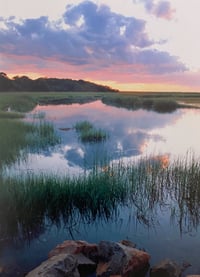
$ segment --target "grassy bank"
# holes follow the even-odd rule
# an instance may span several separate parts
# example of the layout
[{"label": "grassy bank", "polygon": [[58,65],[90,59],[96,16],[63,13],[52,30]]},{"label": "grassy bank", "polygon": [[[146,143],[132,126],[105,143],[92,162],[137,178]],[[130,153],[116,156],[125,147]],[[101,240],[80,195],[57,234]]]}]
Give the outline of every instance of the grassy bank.
[{"label": "grassy bank", "polygon": [[[143,92],[119,93],[109,93],[94,92],[96,93],[88,92],[50,92],[52,93],[46,92],[8,92],[4,93],[0,93],[0,116],[9,108],[14,112],[27,112],[31,110],[38,104],[60,104],[85,103],[97,100],[102,99],[104,103],[111,105],[115,105],[121,107],[129,108],[133,109],[141,107],[147,109],[152,109],[158,111],[163,111],[163,105],[166,106],[166,111],[174,110],[175,108],[182,107],[188,104],[196,104],[200,103],[200,94],[196,93],[166,93],[162,92],[158,93]],[[186,103],[183,105],[178,102]]]},{"label": "grassy bank", "polygon": [[[114,96],[110,95],[106,96],[102,98],[102,102],[105,104],[117,107],[133,110],[141,109],[150,110],[160,113],[170,113],[174,111],[179,108],[191,108],[191,106],[187,103],[180,103],[180,101],[174,97],[158,95],[157,96],[153,95],[134,95],[128,94],[130,95],[124,94],[125,95],[119,94]],[[195,106],[192,107],[195,108]]]},{"label": "grassy bank", "polygon": [[126,206],[134,210],[134,217],[141,223],[149,227],[155,225],[155,219],[159,210],[168,207],[171,218],[175,223],[179,225],[180,232],[187,231],[197,227],[200,222],[200,161],[190,160],[177,160],[170,165],[166,166],[158,159],[150,158],[142,160],[138,163],[124,164],[120,162],[117,164],[101,168],[97,168],[88,175],[84,175],[71,178],[67,176],[62,177],[54,175],[19,175],[15,177],[4,178],[1,175],[0,198],[0,235],[2,239],[8,237],[17,238],[21,237],[28,239],[38,235],[38,232],[44,231],[48,224],[60,224],[63,220],[66,227],[70,228],[79,221],[85,224],[98,220],[106,221],[117,216],[117,211],[120,206]]}]

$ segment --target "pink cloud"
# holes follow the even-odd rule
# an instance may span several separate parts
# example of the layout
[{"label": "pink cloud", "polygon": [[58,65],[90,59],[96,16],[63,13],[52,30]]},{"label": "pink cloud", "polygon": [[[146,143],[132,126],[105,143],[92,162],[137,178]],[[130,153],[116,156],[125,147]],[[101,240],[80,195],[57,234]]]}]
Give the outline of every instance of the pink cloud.
[{"label": "pink cloud", "polygon": [[[145,31],[145,21],[132,17],[127,17],[114,13],[105,5],[99,7],[89,0],[77,5],[70,6],[63,15],[63,19],[69,28],[63,29],[57,21],[55,25],[46,17],[24,20],[20,24],[15,22],[13,18],[5,20],[8,29],[0,30],[0,49],[1,71],[5,71],[8,74],[38,76],[93,80],[101,82],[114,82],[120,84],[136,84],[141,83],[153,85],[154,84],[182,85],[189,89],[189,87],[200,90],[200,82],[199,73],[192,73],[188,72],[186,66],[175,57],[164,51],[153,50],[154,42],[150,40]],[[172,13],[172,9],[167,1],[163,1],[156,4],[151,0],[146,0],[147,9],[154,12],[159,17],[170,19]],[[77,24],[82,17],[82,25]]]},{"label": "pink cloud", "polygon": [[154,0],[139,0],[140,3],[141,1],[144,5],[147,12],[154,15],[155,16],[159,18],[162,18],[167,20],[171,20],[173,17],[175,11],[171,6],[170,2],[166,0],[162,0],[157,3],[156,4]]},{"label": "pink cloud", "polygon": [[153,11],[152,11],[155,16],[168,20],[171,20],[173,18],[175,11],[176,10],[172,9],[170,3],[167,1],[163,1],[161,2],[160,2],[156,5],[154,6]]}]

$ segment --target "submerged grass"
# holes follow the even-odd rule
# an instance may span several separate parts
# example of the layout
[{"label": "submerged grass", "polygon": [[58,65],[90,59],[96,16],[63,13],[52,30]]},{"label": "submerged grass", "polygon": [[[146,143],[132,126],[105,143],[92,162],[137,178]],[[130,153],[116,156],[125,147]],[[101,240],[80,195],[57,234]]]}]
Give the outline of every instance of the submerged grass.
[{"label": "submerged grass", "polygon": [[97,129],[97,128],[93,126],[93,124],[88,121],[79,121],[81,122],[77,122],[74,127],[78,133],[79,135],[80,140],[85,143],[88,142],[100,142],[105,140],[109,137],[108,136],[107,132],[106,132],[100,128]]},{"label": "submerged grass", "polygon": [[122,162],[101,168],[97,168],[87,175],[74,177],[51,175],[44,174],[40,175],[29,174],[12,177],[0,177],[0,238],[11,237],[21,237],[30,239],[30,236],[37,236],[39,229],[41,233],[46,227],[47,222],[53,224],[60,225],[63,221],[68,228],[76,224],[77,220],[87,224],[96,220],[102,220],[106,221],[117,216],[117,211],[120,206],[126,206],[134,209],[135,216],[138,221],[148,227],[152,226],[158,209],[168,207],[171,212],[171,216],[176,223],[179,224],[180,232],[190,231],[195,228],[200,224],[200,161],[193,160],[189,162],[178,160],[164,168],[160,160],[151,159],[144,159],[137,163],[124,164]]}]

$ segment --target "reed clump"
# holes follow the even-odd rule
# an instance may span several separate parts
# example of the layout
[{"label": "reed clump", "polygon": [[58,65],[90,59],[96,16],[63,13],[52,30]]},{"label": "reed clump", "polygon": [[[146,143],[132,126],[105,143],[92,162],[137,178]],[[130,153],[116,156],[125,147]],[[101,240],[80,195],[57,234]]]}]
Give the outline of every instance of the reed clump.
[{"label": "reed clump", "polygon": [[79,121],[81,122],[77,122],[74,127],[77,132],[79,136],[79,138],[83,143],[92,142],[98,142],[105,141],[108,137],[108,136],[107,132],[100,128],[97,128],[93,126],[93,124],[88,121]]},{"label": "reed clump", "polygon": [[150,227],[155,221],[156,216],[159,210],[169,208],[169,214],[176,224],[179,224],[180,232],[190,231],[192,228],[196,228],[200,223],[200,161],[192,160],[189,162],[185,160],[177,160],[170,164],[163,166],[162,159],[147,158],[135,163],[125,164],[121,162],[102,167],[97,167],[89,173],[74,177],[43,174],[38,175],[34,174],[30,174],[6,177],[0,175],[0,238],[7,236],[14,237],[22,236],[29,239],[30,234],[37,236],[38,230],[42,231],[50,224],[55,224],[60,225],[63,221],[69,228],[74,225],[77,219],[84,224],[90,223],[96,220],[102,220],[106,221],[117,216],[118,209],[125,206],[130,207],[134,212],[135,217],[140,223]]},{"label": "reed clump", "polygon": [[176,101],[172,99],[166,99],[168,98],[163,99],[158,97],[150,97],[144,96],[138,97],[140,96],[113,95],[115,96],[105,96],[102,98],[102,102],[108,105],[124,108],[132,110],[143,109],[150,110],[161,113],[169,113],[174,111],[178,108],[184,107],[184,105],[181,105]]},{"label": "reed clump", "polygon": [[53,126],[50,122],[42,121],[38,123],[29,123],[25,122],[15,119],[8,119],[2,118],[4,119],[0,119],[0,128],[1,132],[0,141],[0,170],[4,166],[9,165],[17,161],[22,157],[26,156],[26,153],[31,152],[40,151],[48,148],[49,147],[54,146],[60,142],[60,138],[56,132]]}]

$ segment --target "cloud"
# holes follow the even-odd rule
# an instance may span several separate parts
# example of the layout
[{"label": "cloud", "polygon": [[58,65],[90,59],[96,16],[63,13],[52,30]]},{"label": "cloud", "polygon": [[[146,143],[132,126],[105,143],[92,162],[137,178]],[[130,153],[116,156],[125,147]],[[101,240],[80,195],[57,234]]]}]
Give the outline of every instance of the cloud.
[{"label": "cloud", "polygon": [[134,0],[134,2],[142,2],[144,5],[147,12],[154,15],[155,16],[159,18],[163,18],[164,19],[169,20],[173,18],[173,15],[175,11],[176,10],[172,9],[170,2],[166,1],[161,1],[157,3],[155,3],[155,0]]},{"label": "cloud", "polygon": [[173,15],[174,11],[171,7],[169,2],[167,1],[163,1],[161,2],[156,5],[155,6],[153,10],[153,12],[155,16],[169,20],[173,18]]},{"label": "cloud", "polygon": [[[81,71],[97,76],[101,75],[102,80],[102,71],[112,74],[113,68],[117,68],[118,73],[112,78],[116,79],[121,75],[127,75],[131,78],[135,73],[159,75],[169,73],[186,71],[186,67],[178,61],[177,57],[172,56],[168,53],[154,50],[154,42],[150,40],[145,30],[145,21],[132,17],[128,17],[112,12],[108,6],[104,5],[99,6],[90,1],[85,1],[79,4],[67,6],[66,10],[62,18],[58,21],[51,22],[47,16],[36,18],[17,21],[15,17],[11,17],[7,19],[0,18],[0,22],[3,22],[4,28],[0,29],[0,57],[3,63],[3,67],[7,69],[14,67],[14,63],[36,69],[53,70],[73,70],[78,79]],[[158,9],[157,14],[163,14],[163,9]],[[6,63],[6,57],[10,57],[10,61]],[[149,0],[149,9],[153,0]]]}]

